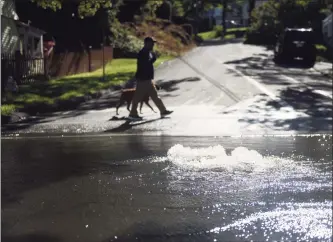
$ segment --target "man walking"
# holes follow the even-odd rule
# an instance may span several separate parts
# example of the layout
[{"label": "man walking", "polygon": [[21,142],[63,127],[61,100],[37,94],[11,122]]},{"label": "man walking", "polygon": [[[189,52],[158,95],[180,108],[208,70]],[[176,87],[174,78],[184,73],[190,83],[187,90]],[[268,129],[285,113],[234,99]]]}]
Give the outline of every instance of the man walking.
[{"label": "man walking", "polygon": [[158,108],[162,117],[170,114],[174,111],[167,110],[162,101],[158,96],[157,91],[153,83],[154,75],[154,68],[153,64],[156,60],[156,55],[152,52],[154,45],[156,41],[150,37],[146,37],[144,40],[144,47],[140,51],[138,55],[137,62],[136,81],[137,79],[136,90],[133,99],[131,109],[129,116],[129,119],[136,120],[140,120],[143,118],[138,115],[137,111],[138,103],[147,95],[149,95],[155,104]]}]

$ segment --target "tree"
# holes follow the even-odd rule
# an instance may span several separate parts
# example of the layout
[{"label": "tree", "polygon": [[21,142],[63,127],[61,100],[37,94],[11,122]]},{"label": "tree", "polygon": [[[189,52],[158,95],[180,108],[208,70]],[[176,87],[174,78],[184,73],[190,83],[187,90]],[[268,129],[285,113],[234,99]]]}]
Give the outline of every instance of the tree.
[{"label": "tree", "polygon": [[249,0],[249,7],[248,11],[249,15],[249,20],[248,24],[250,25],[251,23],[252,13],[254,9],[256,4],[256,0]]},{"label": "tree", "polygon": [[256,36],[255,32],[260,34],[254,40],[248,40],[249,42],[253,42],[270,39],[273,40],[285,27],[312,27],[316,34],[316,38],[319,43],[321,40],[321,22],[325,15],[322,11],[328,6],[319,1],[315,2],[311,0],[282,0],[278,2],[274,0],[270,0],[253,10],[252,17],[252,23],[249,30],[249,36]]},{"label": "tree", "polygon": [[[106,9],[111,9],[112,7],[119,6],[122,2],[122,0],[111,0],[113,1],[107,0],[72,0],[72,2],[77,2],[78,4],[78,14],[81,18],[90,16],[94,16],[98,10],[103,8]],[[40,7],[44,8],[44,9],[48,8],[53,10],[56,11],[62,8],[63,4],[65,0],[30,0],[35,3]]]}]

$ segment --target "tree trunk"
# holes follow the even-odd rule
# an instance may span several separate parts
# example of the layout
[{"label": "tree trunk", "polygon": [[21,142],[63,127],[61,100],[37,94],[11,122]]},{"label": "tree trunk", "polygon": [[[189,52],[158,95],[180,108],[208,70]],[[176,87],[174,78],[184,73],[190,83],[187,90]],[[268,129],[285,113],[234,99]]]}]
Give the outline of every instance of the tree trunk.
[{"label": "tree trunk", "polygon": [[226,26],[226,20],[227,8],[228,0],[223,0],[222,3],[223,7],[222,18],[222,25],[223,31],[222,30],[223,37],[222,35],[223,39],[226,34],[227,27]]},{"label": "tree trunk", "polygon": [[256,0],[249,0],[249,7],[248,11],[249,15],[248,25],[252,24],[251,23],[251,16],[252,12],[255,7]]}]

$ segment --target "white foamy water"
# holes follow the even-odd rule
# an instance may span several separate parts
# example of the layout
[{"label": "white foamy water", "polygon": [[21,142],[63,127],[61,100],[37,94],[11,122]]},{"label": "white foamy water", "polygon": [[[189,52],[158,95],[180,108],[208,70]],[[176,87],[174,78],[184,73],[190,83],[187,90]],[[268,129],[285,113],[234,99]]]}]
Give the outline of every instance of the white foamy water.
[{"label": "white foamy water", "polygon": [[173,164],[179,167],[192,170],[195,169],[203,170],[216,169],[224,169],[229,171],[242,170],[254,172],[258,172],[266,170],[270,168],[274,168],[282,166],[291,165],[291,161],[269,157],[271,158],[264,157],[255,150],[250,150],[244,147],[235,148],[229,156],[223,146],[219,145],[205,148],[197,148],[185,147],[179,144],[177,144],[169,149],[167,156],[169,161]]}]

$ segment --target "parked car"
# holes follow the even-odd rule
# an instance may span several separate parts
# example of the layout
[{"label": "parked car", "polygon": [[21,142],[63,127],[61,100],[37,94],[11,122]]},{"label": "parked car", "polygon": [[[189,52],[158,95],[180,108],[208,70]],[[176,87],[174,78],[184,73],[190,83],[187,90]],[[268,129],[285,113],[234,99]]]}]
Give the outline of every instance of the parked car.
[{"label": "parked car", "polygon": [[293,60],[296,58],[301,58],[304,64],[308,67],[313,67],[316,61],[316,51],[314,33],[311,28],[286,28],[281,34],[278,38],[275,48],[274,53],[274,61],[278,64]]}]

